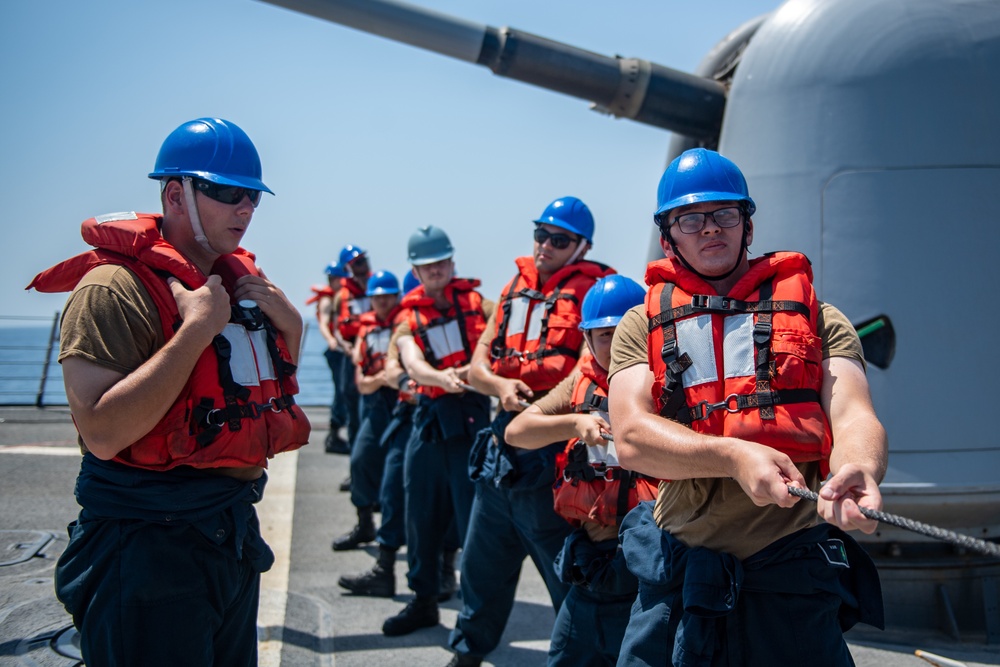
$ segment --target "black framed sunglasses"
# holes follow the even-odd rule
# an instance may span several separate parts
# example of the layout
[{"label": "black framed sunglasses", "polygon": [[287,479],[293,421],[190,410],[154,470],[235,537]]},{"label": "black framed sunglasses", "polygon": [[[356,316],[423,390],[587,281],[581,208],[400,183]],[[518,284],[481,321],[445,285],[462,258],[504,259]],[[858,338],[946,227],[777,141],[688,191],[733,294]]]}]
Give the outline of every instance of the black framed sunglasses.
[{"label": "black framed sunglasses", "polygon": [[235,205],[241,202],[245,196],[249,197],[250,201],[254,208],[258,206],[262,197],[263,191],[238,186],[222,185],[208,181],[199,179],[192,179],[194,188],[202,193],[211,199],[227,205]]},{"label": "black framed sunglasses", "polygon": [[[677,226],[682,233],[693,234],[701,232],[706,226],[710,217],[719,228],[732,228],[743,222],[743,209],[737,206],[730,206],[708,212],[690,213],[681,214],[670,221],[671,226]],[[660,219],[660,224],[668,221]]]},{"label": "black framed sunglasses", "polygon": [[552,233],[541,227],[536,227],[534,231],[534,241],[542,245],[548,240],[553,248],[561,250],[569,247],[570,243],[579,241],[579,238],[561,233]]}]

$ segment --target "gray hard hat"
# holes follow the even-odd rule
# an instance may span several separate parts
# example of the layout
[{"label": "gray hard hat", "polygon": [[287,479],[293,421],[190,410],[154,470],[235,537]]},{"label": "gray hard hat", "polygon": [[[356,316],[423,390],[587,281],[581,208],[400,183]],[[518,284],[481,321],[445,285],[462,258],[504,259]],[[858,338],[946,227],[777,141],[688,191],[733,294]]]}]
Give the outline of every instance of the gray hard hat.
[{"label": "gray hard hat", "polygon": [[419,229],[410,236],[408,243],[408,259],[412,266],[419,266],[429,264],[453,257],[454,250],[449,238],[445,232],[439,228],[432,226],[426,226]]}]

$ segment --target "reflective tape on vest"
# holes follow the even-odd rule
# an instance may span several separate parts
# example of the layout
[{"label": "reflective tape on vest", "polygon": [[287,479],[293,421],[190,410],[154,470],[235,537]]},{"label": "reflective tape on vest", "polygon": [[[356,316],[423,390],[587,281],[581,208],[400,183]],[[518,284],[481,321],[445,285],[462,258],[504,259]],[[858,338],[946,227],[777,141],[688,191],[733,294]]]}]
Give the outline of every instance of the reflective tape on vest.
[{"label": "reflective tape on vest", "polygon": [[592,465],[605,465],[609,467],[620,467],[620,463],[617,457],[615,446],[613,441],[606,445],[586,445],[588,461]]},{"label": "reflective tape on vest", "polygon": [[351,298],[348,302],[349,313],[354,316],[359,316],[371,310],[370,298],[366,296],[364,297]]},{"label": "reflective tape on vest", "polygon": [[443,324],[431,326],[426,329],[426,337],[431,348],[433,355],[436,359],[443,359],[453,354],[465,352],[460,328],[457,320],[451,320]]},{"label": "reflective tape on vest", "polygon": [[507,336],[513,336],[523,333],[527,327],[526,340],[538,340],[541,334],[542,320],[546,309],[545,302],[523,296],[511,299],[510,312],[507,329]]},{"label": "reflective tape on vest", "polygon": [[277,380],[277,375],[268,351],[266,331],[262,330],[250,331],[239,324],[229,322],[221,333],[231,345],[230,367],[234,381],[243,386],[260,386],[262,380]]},{"label": "reflective tape on vest", "polygon": [[[715,352],[715,344],[711,313],[695,316],[676,322],[677,347],[680,353],[687,353],[693,364],[682,374],[683,386],[686,388],[709,382],[715,382],[719,380]],[[752,376],[755,374],[753,337],[754,319],[752,314],[746,313],[724,318],[723,361],[726,379]]]},{"label": "reflective tape on vest", "polygon": [[365,336],[366,352],[372,356],[387,354],[392,333],[392,329],[387,327],[369,331]]}]

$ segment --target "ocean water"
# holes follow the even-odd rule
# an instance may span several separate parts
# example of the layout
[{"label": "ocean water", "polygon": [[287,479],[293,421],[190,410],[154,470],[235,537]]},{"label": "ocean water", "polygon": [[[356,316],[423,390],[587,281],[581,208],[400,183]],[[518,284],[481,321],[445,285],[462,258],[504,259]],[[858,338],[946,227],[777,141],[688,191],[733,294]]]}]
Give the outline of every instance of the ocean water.
[{"label": "ocean water", "polygon": [[[50,318],[0,318],[0,405],[34,405],[40,400],[40,405],[63,405],[67,403],[60,366],[56,361],[58,354],[58,330],[51,351],[49,345],[53,322]],[[314,322],[306,322],[305,345],[300,360],[298,375],[300,391],[296,401],[303,406],[329,405],[334,394],[330,371],[323,355],[326,345]]]}]

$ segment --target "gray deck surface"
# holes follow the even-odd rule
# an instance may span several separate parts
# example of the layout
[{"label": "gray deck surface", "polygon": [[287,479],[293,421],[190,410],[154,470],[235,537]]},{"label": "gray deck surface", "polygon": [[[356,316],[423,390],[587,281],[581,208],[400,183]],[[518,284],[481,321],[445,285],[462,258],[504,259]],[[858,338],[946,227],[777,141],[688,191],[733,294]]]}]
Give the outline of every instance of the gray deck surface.
[{"label": "gray deck surface", "polygon": [[[379,631],[384,618],[397,612],[410,597],[405,581],[405,557],[401,551],[397,565],[397,597],[391,600],[350,596],[336,585],[340,574],[359,572],[373,565],[374,545],[357,551],[335,553],[330,550],[331,538],[350,529],[356,519],[347,494],[336,491],[338,483],[348,475],[348,457],[323,453],[327,415],[326,408],[306,409],[315,427],[311,444],[300,451],[283,479],[295,484],[283,498],[279,484],[261,509],[262,523],[287,534],[275,541],[287,541],[286,567],[278,566],[265,577],[260,621],[261,665],[351,667],[357,665],[404,666],[445,665],[451,657],[445,645],[461,603],[455,599],[441,606],[441,625],[402,637],[388,639]],[[0,407],[0,562],[27,559],[0,567],[0,665],[76,665],[69,618],[53,596],[51,579],[55,561],[66,543],[65,526],[78,512],[72,490],[80,459],[73,451],[74,433],[67,408]],[[542,581],[530,560],[524,564],[515,606],[500,647],[488,657],[487,664],[509,666],[544,665],[553,615]],[[848,638],[856,663],[862,667],[919,667],[931,664],[913,655],[919,648],[973,665],[1000,665],[1000,647],[955,643],[942,634],[928,633],[919,637],[852,632]],[[802,665],[817,664],[804,653]]]}]

